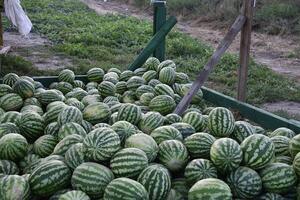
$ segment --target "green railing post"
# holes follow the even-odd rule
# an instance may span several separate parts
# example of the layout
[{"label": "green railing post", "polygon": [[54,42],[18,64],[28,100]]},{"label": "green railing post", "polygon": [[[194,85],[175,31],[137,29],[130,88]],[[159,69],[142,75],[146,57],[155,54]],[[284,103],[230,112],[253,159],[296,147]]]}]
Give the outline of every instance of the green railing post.
[{"label": "green railing post", "polygon": [[[154,10],[153,27],[153,35],[154,35],[159,31],[166,21],[167,13],[166,5],[166,1],[162,0],[155,0],[153,3]],[[165,59],[165,37],[158,46],[154,52],[153,56],[157,58],[161,61],[164,61]]]}]

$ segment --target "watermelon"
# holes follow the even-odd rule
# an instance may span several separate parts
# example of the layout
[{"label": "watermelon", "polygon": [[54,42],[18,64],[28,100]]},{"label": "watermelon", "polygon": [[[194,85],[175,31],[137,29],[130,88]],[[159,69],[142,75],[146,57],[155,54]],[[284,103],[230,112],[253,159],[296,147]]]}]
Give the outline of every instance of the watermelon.
[{"label": "watermelon", "polygon": [[87,73],[88,80],[92,82],[101,82],[103,79],[103,77],[105,73],[101,68],[94,68],[90,69]]},{"label": "watermelon", "polygon": [[0,174],[9,175],[15,175],[19,174],[19,169],[17,165],[12,161],[8,160],[0,160]]},{"label": "watermelon", "polygon": [[292,157],[295,157],[298,152],[300,152],[300,134],[295,136],[289,141],[289,145],[288,148],[289,152]]},{"label": "watermelon", "polygon": [[151,70],[157,70],[160,63],[160,62],[157,58],[153,57],[151,57],[147,59],[144,65],[144,66],[148,71]]},{"label": "watermelon", "polygon": [[23,108],[19,111],[22,113],[29,112],[35,112],[41,116],[45,113],[44,112],[42,108],[34,105],[29,105],[22,107]]},{"label": "watermelon", "polygon": [[81,164],[85,162],[87,159],[85,157],[84,152],[83,145],[82,143],[78,143],[73,145],[66,151],[65,156],[65,162],[68,166],[70,168],[73,170]]},{"label": "watermelon", "polygon": [[126,70],[124,71],[120,74],[119,79],[121,81],[128,81],[131,77],[135,75],[134,72],[133,72],[129,70]]},{"label": "watermelon", "polygon": [[178,115],[174,113],[172,113],[165,116],[165,125],[170,125],[174,123],[182,122],[182,118]]},{"label": "watermelon", "polygon": [[3,84],[9,85],[11,87],[19,80],[19,76],[17,74],[13,73],[10,73],[6,74],[3,78]]},{"label": "watermelon", "polygon": [[234,197],[244,199],[251,199],[257,196],[261,193],[262,189],[262,181],[258,173],[255,171],[247,167],[239,167],[228,175],[226,181],[231,189],[232,192]]},{"label": "watermelon", "polygon": [[116,82],[115,88],[116,86],[116,93],[120,94],[124,94],[127,90],[127,83],[125,81],[121,81],[117,83]]},{"label": "watermelon", "polygon": [[168,171],[164,166],[157,164],[153,164],[143,170],[140,174],[137,180],[140,183],[144,186],[147,191],[149,195],[149,200],[165,200],[167,197],[171,189],[171,178]]},{"label": "watermelon", "polygon": [[150,101],[149,108],[153,111],[158,112],[163,115],[166,115],[171,113],[175,109],[176,105],[175,101],[170,96],[166,95],[160,95],[154,98]]},{"label": "watermelon", "polygon": [[13,123],[7,122],[5,123],[0,123],[0,138],[5,135],[11,133],[20,133],[20,132],[19,128]]},{"label": "watermelon", "polygon": [[29,98],[34,96],[35,88],[33,84],[27,80],[23,79],[19,79],[13,86],[13,90],[24,99]]},{"label": "watermelon", "polygon": [[63,102],[62,104],[56,105],[52,107],[49,108],[49,109],[43,116],[46,126],[47,125],[53,122],[57,122],[58,116],[60,113],[66,106]]},{"label": "watermelon", "polygon": [[85,87],[85,85],[83,81],[79,80],[74,80],[73,86],[76,88],[76,87],[84,89]]},{"label": "watermelon", "polygon": [[169,86],[165,84],[157,84],[154,89],[155,95],[159,96],[160,95],[167,95],[173,98],[174,98],[174,94],[175,96],[173,89]]},{"label": "watermelon", "polygon": [[177,140],[182,141],[183,139],[183,137],[179,131],[175,128],[171,126],[162,126],[157,128],[151,132],[151,137],[155,140],[157,144],[159,144],[164,141],[167,140]]},{"label": "watermelon", "polygon": [[111,114],[109,107],[105,104],[100,102],[98,103],[91,104],[86,107],[83,112],[83,119],[89,122],[94,125],[98,123],[105,122],[107,122]]},{"label": "watermelon", "polygon": [[39,107],[43,107],[42,106],[38,99],[34,97],[30,97],[32,98],[28,98],[24,100],[24,102],[23,106],[34,105]]},{"label": "watermelon", "polygon": [[114,178],[114,176],[111,170],[104,166],[100,164],[91,162],[85,162],[87,163],[83,163],[76,168],[73,173],[71,180],[72,187],[77,190],[80,190],[84,192],[92,198],[97,199],[95,198],[99,199],[103,197],[104,191],[107,186]]},{"label": "watermelon", "polygon": [[185,198],[183,199],[187,199],[188,195],[189,188],[187,184],[187,182],[185,178],[176,178],[172,180],[172,189],[173,189],[183,197]]},{"label": "watermelon", "polygon": [[99,162],[108,160],[119,150],[120,146],[120,140],[118,134],[113,130],[109,128],[99,128],[90,132],[85,138],[83,142],[83,149],[84,153],[87,158],[87,159]]},{"label": "watermelon", "polygon": [[60,190],[53,194],[49,199],[50,200],[59,200],[59,197],[67,192],[72,191],[71,189],[64,189]]},{"label": "watermelon", "polygon": [[84,138],[87,134],[84,128],[80,125],[74,122],[70,122],[68,123],[64,123],[66,124],[62,125],[58,132],[58,137],[57,137],[59,141],[66,137],[66,136],[74,134],[80,135]]},{"label": "watermelon", "polygon": [[126,121],[119,121],[115,123],[110,127],[118,134],[121,141],[122,142],[124,141],[131,136],[137,133],[137,128],[136,130],[135,126],[130,123]]},{"label": "watermelon", "polygon": [[199,181],[190,188],[188,195],[188,199],[191,200],[210,200],[217,199],[228,200],[232,200],[232,196],[231,191],[229,187],[226,183],[221,180],[214,178],[207,178],[209,179],[204,179]]},{"label": "watermelon", "polygon": [[281,127],[283,128],[279,128],[273,131],[270,135],[270,137],[279,136],[285,136],[289,138],[293,138],[296,134],[291,130],[287,128]]},{"label": "watermelon", "polygon": [[146,68],[136,68],[138,69],[134,70],[134,74],[137,76],[142,77],[143,75],[147,70]]},{"label": "watermelon", "polygon": [[208,128],[211,134],[216,137],[226,137],[230,135],[234,131],[235,123],[234,117],[232,113],[232,112],[225,108],[220,107],[216,107],[218,108],[214,108],[209,114],[208,121]]},{"label": "watermelon", "polygon": [[295,171],[298,176],[300,176],[300,153],[297,153],[296,156],[295,156],[292,164]]},{"label": "watermelon", "polygon": [[70,98],[68,99],[67,99],[65,103],[67,104],[65,105],[72,106],[73,106],[77,108],[81,111],[83,111],[83,110],[85,106],[84,104],[77,99],[75,98]]},{"label": "watermelon", "polygon": [[14,175],[7,175],[9,176],[4,176],[4,177],[0,179],[0,195],[1,199],[6,200],[29,200],[30,198],[30,190],[28,182],[22,176]]},{"label": "watermelon", "polygon": [[189,136],[186,139],[185,137],[184,143],[188,150],[190,155],[194,158],[210,158],[210,150],[212,145],[216,140],[216,138],[211,135],[207,133],[196,133]]},{"label": "watermelon", "polygon": [[123,177],[134,178],[138,176],[141,172],[143,170],[146,168],[148,164],[148,160],[147,156],[145,152],[137,148],[124,148],[116,153],[113,157],[110,162],[110,167],[114,174],[118,177]]},{"label": "watermelon", "polygon": [[54,149],[52,154],[55,155],[64,155],[66,152],[72,145],[83,142],[83,138],[84,139],[81,135],[73,134],[68,136],[67,136],[56,145]]},{"label": "watermelon", "polygon": [[275,136],[271,138],[271,140],[273,143],[275,147],[275,155],[280,155],[284,156],[285,155],[289,155],[288,147],[289,145],[290,138],[289,138],[285,136]]},{"label": "watermelon", "polygon": [[258,126],[253,126],[254,129],[256,134],[261,134],[266,135],[266,132],[262,127]]},{"label": "watermelon", "polygon": [[0,117],[0,122],[1,124],[9,122],[9,123],[13,123],[17,125],[19,125],[19,122],[22,114],[18,112],[14,111],[10,111],[5,113],[1,116]]},{"label": "watermelon", "polygon": [[58,76],[58,80],[61,82],[67,82],[73,84],[75,79],[75,75],[74,72],[68,69],[65,69],[61,71]]},{"label": "watermelon", "polygon": [[13,93],[13,89],[8,85],[4,84],[0,84],[0,97],[1,97],[7,94],[12,93]]},{"label": "watermelon", "polygon": [[34,153],[40,156],[41,157],[45,157],[50,155],[53,151],[58,142],[56,138],[54,136],[50,135],[45,135],[43,136],[42,136],[35,141],[33,145],[33,149]]},{"label": "watermelon", "polygon": [[176,69],[176,63],[175,65],[174,61],[170,60],[166,60],[162,62],[158,65],[158,66],[156,70],[158,72],[160,72],[163,68],[170,67],[174,69]]},{"label": "watermelon", "polygon": [[17,111],[21,108],[23,104],[23,100],[22,99],[18,94],[10,93],[5,95],[0,98],[0,106],[3,110],[8,111]]},{"label": "watermelon", "polygon": [[85,193],[79,190],[71,190],[73,191],[69,191],[61,195],[58,200],[90,200],[89,196]]},{"label": "watermelon", "polygon": [[176,75],[175,82],[181,84],[185,84],[190,82],[189,76],[187,74],[180,72],[178,73],[176,73]]},{"label": "watermelon", "polygon": [[277,156],[276,158],[275,156],[274,162],[283,163],[290,165],[292,165],[293,161],[293,159],[289,156]]},{"label": "watermelon", "polygon": [[14,133],[9,133],[11,134],[4,135],[0,140],[0,159],[5,160],[17,161],[23,158],[27,153],[28,144],[26,140],[22,135]]},{"label": "watermelon", "polygon": [[148,85],[141,85],[140,88],[139,86],[135,92],[137,98],[139,99],[141,95],[148,92],[149,93],[154,93],[154,88]]},{"label": "watermelon", "polygon": [[113,96],[115,95],[116,89],[115,85],[112,83],[108,81],[104,81],[102,82],[98,85],[98,89],[102,97]]},{"label": "watermelon", "polygon": [[187,123],[181,122],[177,123],[174,123],[170,125],[172,126],[178,130],[179,130],[183,137],[184,138],[185,138],[195,133],[196,132],[193,126]]},{"label": "watermelon", "polygon": [[71,171],[64,162],[56,160],[52,160],[44,163],[38,166],[32,173],[29,178],[29,180],[30,188],[33,194],[45,197],[53,194],[59,190],[65,188],[69,185],[71,177]]},{"label": "watermelon", "polygon": [[34,112],[28,113],[30,112],[27,112],[22,114],[18,124],[19,124],[20,131],[23,136],[30,141],[33,141],[43,135],[43,133],[45,126],[44,118]]},{"label": "watermelon", "polygon": [[[191,102],[195,104],[197,104],[201,103],[203,97],[203,93],[201,89],[199,89],[194,97],[193,97]],[[183,86],[182,84],[181,90],[182,91],[178,94],[181,95],[182,97],[188,94],[190,90],[192,85],[190,84],[184,84]]]},{"label": "watermelon", "polygon": [[144,133],[149,134],[155,129],[162,126],[164,123],[164,118],[160,113],[156,112],[148,112],[142,117],[139,123],[139,127]]},{"label": "watermelon", "polygon": [[49,124],[45,127],[44,132],[45,135],[52,135],[56,137],[57,137],[59,129],[59,127],[57,123],[58,122],[53,122]]},{"label": "watermelon", "polygon": [[41,161],[41,160],[40,156],[39,156],[35,154],[29,154],[23,158],[19,163],[19,166],[23,173],[31,173],[32,169],[34,169]]},{"label": "watermelon", "polygon": [[228,138],[220,138],[222,139],[218,139],[212,144],[210,152],[210,157],[212,161],[219,171],[224,173],[233,171],[234,170],[239,167],[240,163],[241,163],[243,158],[243,154],[240,146],[237,142],[232,139]]},{"label": "watermelon", "polygon": [[266,136],[259,134],[255,134],[246,138],[241,144],[241,148],[243,152],[243,162],[246,166],[251,168],[255,170],[257,169],[261,169],[263,168],[271,162],[275,154],[275,148],[273,143],[271,139]]},{"label": "watermelon", "polygon": [[71,83],[65,82],[60,82],[56,85],[55,89],[59,90],[60,91],[64,94],[66,94],[72,91],[73,89],[73,87]]},{"label": "watermelon", "polygon": [[159,149],[157,144],[154,139],[150,136],[146,134],[142,133],[138,134],[133,135],[126,139],[125,146],[125,148],[136,148],[140,149],[146,153],[149,163],[155,160]]},{"label": "watermelon", "polygon": [[264,189],[268,192],[281,193],[288,192],[292,187],[296,185],[297,181],[297,176],[293,168],[293,167],[283,163],[271,163],[259,172],[260,176],[261,177]]},{"label": "watermelon", "polygon": [[261,194],[258,198],[258,200],[285,200],[284,197],[279,194],[273,193],[265,193]]},{"label": "watermelon", "polygon": [[149,85],[153,87],[154,87],[159,84],[161,84],[161,82],[160,81],[156,79],[153,79],[149,81],[148,84]]},{"label": "watermelon", "polygon": [[191,111],[193,112],[189,112],[185,114],[182,120],[182,122],[187,123],[194,127],[195,131],[197,132],[201,132],[205,130],[206,126],[205,120],[204,119],[200,113],[199,112]]},{"label": "watermelon", "polygon": [[175,82],[176,76],[176,72],[174,68],[170,67],[164,67],[164,68],[160,70],[159,75],[159,81],[160,81],[165,84],[170,85],[171,85]]},{"label": "watermelon", "polygon": [[140,99],[141,104],[145,106],[148,106],[149,105],[151,101],[155,96],[153,93],[145,93],[141,95],[139,101]]},{"label": "watermelon", "polygon": [[59,126],[61,126],[65,124],[70,122],[74,122],[80,124],[81,124],[83,119],[83,115],[79,109],[73,106],[67,106],[59,113],[57,121]]},{"label": "watermelon", "polygon": [[134,76],[130,78],[127,82],[127,87],[128,89],[133,91],[137,90],[137,88],[143,85],[145,85],[146,81],[141,77],[137,76]]},{"label": "watermelon", "polygon": [[91,130],[92,132],[93,126],[90,122],[89,122],[85,120],[83,120],[81,125],[88,134]]},{"label": "watermelon", "polygon": [[122,102],[125,103],[134,103],[137,99],[137,98],[134,91],[126,91],[122,96]]},{"label": "watermelon", "polygon": [[63,98],[57,91],[53,90],[47,90],[43,92],[42,91],[41,95],[38,96],[39,101],[44,105],[47,105],[53,102],[58,101],[62,101],[63,99]]},{"label": "watermelon", "polygon": [[188,184],[192,186],[193,185],[197,182],[203,179],[210,178],[217,178],[217,169],[211,161],[204,159],[193,159],[186,167],[184,173],[184,175]]},{"label": "watermelon", "polygon": [[243,121],[236,121],[235,123],[235,127],[233,132],[231,136],[234,139],[239,143],[240,143],[249,136],[255,134],[255,131],[252,125],[247,122]]},{"label": "watermelon", "polygon": [[144,73],[142,77],[147,83],[153,79],[156,79],[158,76],[157,72],[153,70],[148,70],[148,71]]},{"label": "watermelon", "polygon": [[189,159],[188,151],[187,150],[183,143],[177,140],[168,140],[161,142],[159,145],[159,149],[158,158],[162,164],[166,166],[170,171],[175,172],[179,171],[185,168],[186,165]]},{"label": "watermelon", "polygon": [[73,90],[65,95],[66,98],[75,98],[79,100],[80,101],[86,96],[89,94],[84,90],[80,88],[74,88]]},{"label": "watermelon", "polygon": [[139,106],[133,105],[135,104],[126,103],[121,106],[118,112],[118,121],[127,121],[135,125],[139,122],[142,116],[142,112]]}]

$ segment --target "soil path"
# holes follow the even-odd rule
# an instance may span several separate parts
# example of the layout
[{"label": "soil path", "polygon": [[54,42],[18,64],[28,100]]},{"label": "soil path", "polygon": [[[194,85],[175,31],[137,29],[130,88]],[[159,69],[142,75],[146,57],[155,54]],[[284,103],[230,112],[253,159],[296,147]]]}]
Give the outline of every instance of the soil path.
[{"label": "soil path", "polygon": [[[279,36],[273,36],[257,33],[252,33],[252,39],[251,54],[256,61],[257,62],[265,65],[274,71],[280,73],[300,82],[300,58],[287,58],[298,49],[300,49],[300,39],[293,36],[287,38],[283,38]],[[142,19],[151,19],[151,7],[144,9],[140,9],[130,5],[111,0],[81,0],[99,14],[121,14],[136,17]],[[216,29],[212,23],[207,23],[199,22],[195,20],[191,21],[182,21],[179,16],[179,21],[177,28],[181,31],[186,33],[193,37],[201,40],[209,44],[215,48],[224,36],[225,30]],[[239,37],[237,38],[230,47],[229,51],[233,53],[238,53],[240,44]]]}]

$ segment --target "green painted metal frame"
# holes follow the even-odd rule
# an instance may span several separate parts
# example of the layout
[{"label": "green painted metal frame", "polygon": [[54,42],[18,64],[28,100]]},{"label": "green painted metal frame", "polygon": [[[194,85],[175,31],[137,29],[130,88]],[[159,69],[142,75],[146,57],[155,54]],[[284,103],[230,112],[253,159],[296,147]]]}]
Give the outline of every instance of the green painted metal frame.
[{"label": "green painted metal frame", "polygon": [[[157,1],[153,2],[154,11],[153,22],[153,35],[154,35],[162,28],[166,21],[167,14],[166,1]],[[164,38],[157,46],[153,54],[154,57],[158,58],[161,62],[165,60],[165,45],[166,41],[165,36]]]},{"label": "green painted metal frame", "polygon": [[[300,134],[300,124],[293,120],[289,120],[278,116],[256,107],[246,103],[241,102],[233,98],[205,87],[201,87],[204,95],[204,99],[216,105],[226,107],[238,111],[244,117],[258,124],[267,129],[275,129],[281,127],[285,127],[289,128],[299,134]],[[32,77],[37,81],[41,82],[45,87],[49,87],[50,84],[58,81],[58,77],[54,76],[48,77]],[[75,78],[82,81],[86,83],[88,81],[86,75],[80,75]],[[0,84],[2,81],[0,78]]]}]

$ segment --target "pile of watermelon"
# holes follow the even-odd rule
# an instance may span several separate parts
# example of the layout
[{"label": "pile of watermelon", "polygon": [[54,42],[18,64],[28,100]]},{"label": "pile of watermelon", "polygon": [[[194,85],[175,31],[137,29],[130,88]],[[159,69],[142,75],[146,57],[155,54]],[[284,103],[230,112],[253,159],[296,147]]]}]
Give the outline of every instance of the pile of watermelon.
[{"label": "pile of watermelon", "polygon": [[161,63],[155,58],[149,58],[143,67],[131,72],[112,68],[106,72],[100,68],[92,68],[87,72],[88,84],[76,79],[74,72],[68,69],[61,71],[58,77],[59,81],[46,88],[40,83],[27,76],[19,76],[13,73],[7,74],[0,85],[0,200],[7,200],[101,200],[205,200],[258,199],[265,200],[300,199],[300,189],[297,184],[300,173],[300,134],[296,135],[292,130],[285,128],[270,131],[245,121],[236,121],[232,112],[226,108],[209,106],[202,98],[201,88],[193,99],[191,105],[181,117],[172,113],[176,106],[191,87],[191,82],[186,74],[177,72],[175,63],[169,59]]}]

